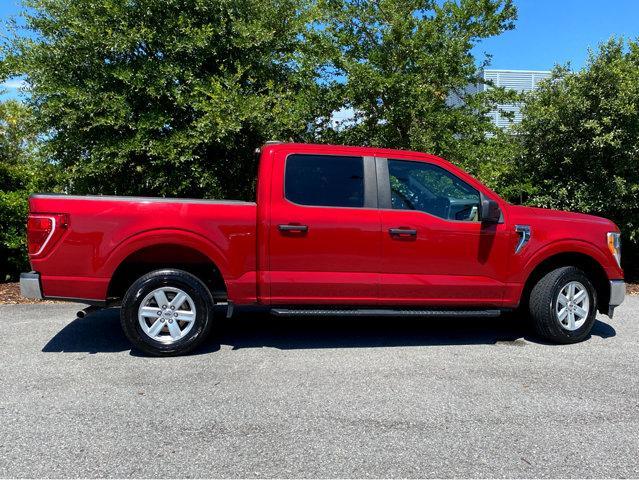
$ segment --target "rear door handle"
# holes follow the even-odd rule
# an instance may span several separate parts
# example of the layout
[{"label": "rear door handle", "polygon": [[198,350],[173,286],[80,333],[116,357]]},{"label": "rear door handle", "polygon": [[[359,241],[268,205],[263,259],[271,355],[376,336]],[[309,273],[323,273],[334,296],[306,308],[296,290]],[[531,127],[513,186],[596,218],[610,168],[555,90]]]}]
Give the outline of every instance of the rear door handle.
[{"label": "rear door handle", "polygon": [[308,231],[308,226],[304,225],[283,224],[279,225],[278,224],[278,229],[283,232],[297,232],[304,233]]},{"label": "rear door handle", "polygon": [[403,228],[390,228],[389,231],[390,235],[395,236],[409,236],[416,237],[417,235],[417,230],[413,229]]}]

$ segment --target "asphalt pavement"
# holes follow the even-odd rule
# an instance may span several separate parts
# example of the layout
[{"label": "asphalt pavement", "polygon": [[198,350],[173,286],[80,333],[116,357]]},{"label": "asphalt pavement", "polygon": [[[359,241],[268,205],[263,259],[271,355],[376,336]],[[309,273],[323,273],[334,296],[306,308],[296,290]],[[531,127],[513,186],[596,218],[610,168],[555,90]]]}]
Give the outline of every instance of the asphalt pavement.
[{"label": "asphalt pavement", "polygon": [[639,477],[639,297],[631,297],[616,311],[614,319],[599,315],[591,337],[580,344],[563,346],[545,344],[532,336],[518,318],[443,320],[341,318],[285,319],[261,315],[243,315],[221,322],[216,334],[194,355],[176,358],[147,358],[132,350],[120,328],[117,309],[108,309],[77,320],[78,304],[0,305],[0,477],[567,477]]}]

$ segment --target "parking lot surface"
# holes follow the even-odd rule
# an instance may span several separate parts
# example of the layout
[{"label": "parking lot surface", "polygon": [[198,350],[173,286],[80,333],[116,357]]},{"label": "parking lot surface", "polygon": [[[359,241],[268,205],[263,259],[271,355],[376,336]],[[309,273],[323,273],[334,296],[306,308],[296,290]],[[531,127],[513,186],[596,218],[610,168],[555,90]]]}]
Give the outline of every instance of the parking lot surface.
[{"label": "parking lot surface", "polygon": [[315,318],[285,320],[264,315],[242,315],[224,322],[203,348],[188,357],[158,359],[132,352],[120,328],[117,309],[104,310],[76,320],[77,304],[0,305],[0,477],[513,477],[639,477],[639,297],[629,297],[612,319],[600,315],[590,339],[574,346],[547,345],[533,338],[517,318],[448,320]]}]

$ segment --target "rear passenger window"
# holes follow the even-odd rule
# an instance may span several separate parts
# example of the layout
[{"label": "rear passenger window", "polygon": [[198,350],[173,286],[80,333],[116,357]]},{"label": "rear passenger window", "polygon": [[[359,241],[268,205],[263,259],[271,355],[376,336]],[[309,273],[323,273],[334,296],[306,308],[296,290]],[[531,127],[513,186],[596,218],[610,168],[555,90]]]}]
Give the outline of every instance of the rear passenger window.
[{"label": "rear passenger window", "polygon": [[288,157],[286,161],[285,186],[285,196],[288,200],[297,204],[306,205],[344,207],[364,207],[364,170],[362,157],[294,154]]}]

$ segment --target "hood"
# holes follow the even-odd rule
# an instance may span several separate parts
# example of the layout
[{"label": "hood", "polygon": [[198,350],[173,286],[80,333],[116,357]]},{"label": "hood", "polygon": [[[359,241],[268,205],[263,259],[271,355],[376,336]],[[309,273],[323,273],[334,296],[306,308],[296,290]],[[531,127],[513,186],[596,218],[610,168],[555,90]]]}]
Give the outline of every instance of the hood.
[{"label": "hood", "polygon": [[608,231],[619,231],[614,222],[602,217],[586,214],[557,210],[541,208],[510,205],[509,210],[512,224],[525,223],[542,224],[546,221],[552,224],[556,222],[564,223],[567,228],[571,222],[576,226],[582,226],[589,225],[602,228]]}]

